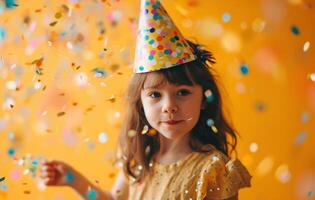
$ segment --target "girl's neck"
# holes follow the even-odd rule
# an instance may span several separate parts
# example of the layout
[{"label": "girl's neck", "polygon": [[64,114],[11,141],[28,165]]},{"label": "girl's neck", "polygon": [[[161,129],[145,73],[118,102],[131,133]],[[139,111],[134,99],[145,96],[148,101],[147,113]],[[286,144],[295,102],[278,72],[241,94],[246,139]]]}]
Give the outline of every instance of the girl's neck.
[{"label": "girl's neck", "polygon": [[166,138],[162,136],[160,136],[160,148],[159,150],[154,157],[155,161],[163,164],[164,163],[172,163],[176,162],[186,156],[192,152],[192,150],[189,145],[189,134],[186,134],[188,135],[175,140],[171,140]]}]

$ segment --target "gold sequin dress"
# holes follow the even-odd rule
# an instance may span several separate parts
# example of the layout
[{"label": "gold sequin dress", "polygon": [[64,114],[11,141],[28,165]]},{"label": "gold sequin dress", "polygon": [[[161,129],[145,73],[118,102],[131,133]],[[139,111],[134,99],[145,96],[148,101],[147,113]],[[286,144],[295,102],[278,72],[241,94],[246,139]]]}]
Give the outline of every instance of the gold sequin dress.
[{"label": "gold sequin dress", "polygon": [[184,158],[175,163],[169,164],[153,163],[151,170],[153,170],[151,176],[147,176],[143,183],[129,184],[129,200],[195,200],[214,199],[227,199],[237,194],[238,190],[244,187],[250,187],[251,176],[243,164],[237,159],[233,159],[229,160],[225,155],[213,148],[212,152],[206,153],[192,152]]}]

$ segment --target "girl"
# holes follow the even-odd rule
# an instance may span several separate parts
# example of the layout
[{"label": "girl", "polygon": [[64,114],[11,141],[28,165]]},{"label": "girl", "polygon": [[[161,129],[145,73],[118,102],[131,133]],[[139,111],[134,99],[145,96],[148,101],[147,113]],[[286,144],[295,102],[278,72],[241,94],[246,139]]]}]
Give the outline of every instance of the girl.
[{"label": "girl", "polygon": [[238,189],[250,186],[251,175],[238,159],[231,159],[231,153],[235,150],[237,142],[236,132],[231,126],[223,114],[222,100],[215,72],[211,67],[215,62],[211,52],[192,42],[184,39],[158,0],[143,0],[140,18],[134,72],[129,85],[126,98],[127,108],[124,122],[120,134],[117,155],[117,161],[121,170],[111,191],[104,191],[90,182],[72,167],[60,161],[52,161],[44,163],[44,171],[42,175],[48,185],[60,186],[65,185],[70,186],[86,199],[99,199],[110,200],[114,199],[135,200],[171,200],[238,199]]}]

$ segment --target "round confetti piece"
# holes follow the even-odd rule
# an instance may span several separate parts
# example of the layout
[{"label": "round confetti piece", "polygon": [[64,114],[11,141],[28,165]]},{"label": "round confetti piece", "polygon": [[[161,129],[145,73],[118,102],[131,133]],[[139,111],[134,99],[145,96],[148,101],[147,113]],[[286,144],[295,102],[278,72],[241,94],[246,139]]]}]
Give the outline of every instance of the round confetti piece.
[{"label": "round confetti piece", "polygon": [[249,149],[251,150],[249,151],[253,153],[257,152],[258,148],[258,144],[253,142],[252,144],[251,142]]},{"label": "round confetti piece", "polygon": [[65,181],[68,183],[73,183],[75,179],[75,177],[73,173],[69,171],[65,173]]},{"label": "round confetti piece", "polygon": [[312,73],[310,74],[309,75],[310,80],[315,82],[315,73]]},{"label": "round confetti piece", "polygon": [[304,43],[303,47],[303,51],[306,52],[309,50],[310,46],[310,42],[308,41]]},{"label": "round confetti piece", "polygon": [[207,120],[207,124],[210,128],[213,124],[214,126],[214,120],[210,118],[210,119]]},{"label": "round confetti piece", "polygon": [[105,143],[107,140],[108,139],[107,134],[102,132],[102,133],[99,134],[99,142],[101,143]]},{"label": "round confetti piece", "polygon": [[241,63],[240,66],[240,70],[243,75],[247,75],[249,71],[248,66],[247,64],[243,63]]},{"label": "round confetti piece", "polygon": [[300,31],[298,27],[294,25],[291,27],[291,32],[295,35],[299,35],[300,33]]},{"label": "round confetti piece", "polygon": [[6,36],[6,32],[4,28],[0,26],[0,41],[5,39]]},{"label": "round confetti piece", "polygon": [[90,200],[96,200],[98,196],[97,191],[94,189],[89,189],[86,194],[87,199]]},{"label": "round confetti piece", "polygon": [[137,132],[134,130],[129,130],[127,133],[128,137],[132,137],[136,136]]},{"label": "round confetti piece", "polygon": [[206,98],[207,103],[208,102],[212,102],[214,98],[214,96],[211,90],[209,89],[205,91],[204,94]]},{"label": "round confetti piece", "polygon": [[10,157],[13,157],[15,154],[15,149],[13,148],[9,148],[7,152]]},{"label": "round confetti piece", "polygon": [[142,132],[140,133],[145,134],[147,133],[149,129],[148,125],[145,125],[143,128]]},{"label": "round confetti piece", "polygon": [[222,17],[222,20],[225,22],[229,22],[231,18],[231,17],[230,13],[226,12],[225,12]]}]

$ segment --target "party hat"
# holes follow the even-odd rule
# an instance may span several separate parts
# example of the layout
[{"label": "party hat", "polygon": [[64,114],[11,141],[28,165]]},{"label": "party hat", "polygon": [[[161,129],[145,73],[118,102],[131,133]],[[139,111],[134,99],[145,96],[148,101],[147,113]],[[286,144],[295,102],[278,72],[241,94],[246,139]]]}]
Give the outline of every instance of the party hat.
[{"label": "party hat", "polygon": [[195,60],[196,56],[192,52],[192,50],[181,33],[172,20],[162,5],[159,0],[141,0],[141,5],[139,21],[139,25],[135,52],[134,69],[134,73],[142,73],[164,69],[176,66]]}]

